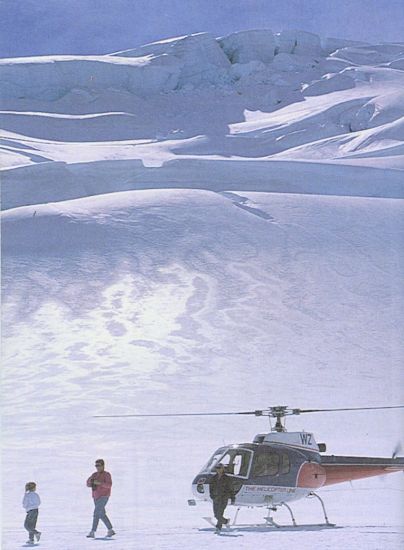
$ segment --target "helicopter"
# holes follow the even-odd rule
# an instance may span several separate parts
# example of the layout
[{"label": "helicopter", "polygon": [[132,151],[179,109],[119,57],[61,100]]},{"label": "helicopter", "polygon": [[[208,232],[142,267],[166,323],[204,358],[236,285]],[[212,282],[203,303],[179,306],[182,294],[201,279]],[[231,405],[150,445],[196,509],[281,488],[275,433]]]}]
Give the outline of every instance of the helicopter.
[{"label": "helicopter", "polygon": [[[293,527],[298,527],[290,503],[303,498],[314,497],[320,502],[325,521],[317,526],[332,527],[336,525],[329,521],[323,500],[315,491],[329,485],[397,472],[404,471],[404,457],[396,457],[397,449],[390,458],[326,455],[326,444],[316,442],[313,434],[305,431],[287,432],[284,420],[286,416],[316,413],[392,409],[404,408],[404,404],[397,406],[336,408],[328,409],[301,409],[284,406],[271,406],[265,409],[250,411],[232,412],[188,413],[113,415],[121,417],[172,417],[242,415],[252,415],[258,417],[269,417],[271,432],[257,434],[251,442],[227,445],[218,448],[192,481],[192,493],[195,498],[187,500],[190,506],[195,506],[197,501],[210,501],[209,485],[215,473],[215,467],[219,464],[224,465],[226,474],[231,477],[235,496],[234,505],[238,508],[231,526],[239,526],[237,519],[240,509],[244,507],[252,508],[257,507],[266,508],[267,512],[263,524],[253,524],[254,526],[283,527],[274,521],[272,512],[276,512],[279,507],[285,507],[290,514]],[[213,519],[204,517],[210,524],[214,525]],[[275,419],[274,425],[270,420]]]}]

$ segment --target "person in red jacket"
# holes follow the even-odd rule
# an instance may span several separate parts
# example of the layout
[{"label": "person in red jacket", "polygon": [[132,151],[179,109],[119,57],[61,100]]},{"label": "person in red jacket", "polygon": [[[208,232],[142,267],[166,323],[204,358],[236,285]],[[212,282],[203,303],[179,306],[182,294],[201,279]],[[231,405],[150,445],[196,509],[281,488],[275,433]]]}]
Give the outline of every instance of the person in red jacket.
[{"label": "person in red jacket", "polygon": [[115,533],[111,523],[106,513],[105,507],[109,499],[111,493],[112,481],[111,474],[104,469],[105,464],[103,459],[96,459],[95,466],[97,471],[90,476],[87,481],[87,486],[92,488],[92,496],[94,500],[95,507],[94,511],[93,522],[91,530],[87,536],[87,538],[95,538],[95,534],[100,519],[104,523],[108,530],[107,537],[112,537]]}]

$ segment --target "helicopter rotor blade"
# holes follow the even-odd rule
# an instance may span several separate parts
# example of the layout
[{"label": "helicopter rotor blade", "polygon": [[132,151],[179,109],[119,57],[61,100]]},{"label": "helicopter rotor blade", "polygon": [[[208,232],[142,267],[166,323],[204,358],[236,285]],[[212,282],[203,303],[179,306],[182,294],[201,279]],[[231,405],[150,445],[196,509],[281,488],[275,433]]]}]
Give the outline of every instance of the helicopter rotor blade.
[{"label": "helicopter rotor blade", "polygon": [[253,415],[260,416],[262,411],[246,411],[244,412],[223,412],[201,413],[177,413],[155,414],[134,414],[112,415],[95,415],[94,418],[115,418],[134,417],[138,418],[145,417],[178,417],[201,416],[213,416],[236,415]]},{"label": "helicopter rotor blade", "polygon": [[349,411],[372,410],[393,409],[397,409],[404,408],[404,405],[400,405],[396,406],[389,406],[367,407],[360,407],[342,408],[338,408],[316,409],[298,409],[299,413],[303,413],[326,412],[332,412]]},{"label": "helicopter rotor blade", "polygon": [[290,409],[285,406],[270,407],[266,409],[251,411],[227,412],[181,413],[147,414],[140,414],[94,415],[94,418],[143,418],[158,417],[162,418],[167,417],[181,417],[204,416],[217,416],[240,415],[266,416],[277,417],[283,417],[289,415],[298,415],[304,413],[327,412],[355,411],[364,410],[398,409],[404,408],[404,404],[397,406],[360,407],[340,408],[316,409]]}]

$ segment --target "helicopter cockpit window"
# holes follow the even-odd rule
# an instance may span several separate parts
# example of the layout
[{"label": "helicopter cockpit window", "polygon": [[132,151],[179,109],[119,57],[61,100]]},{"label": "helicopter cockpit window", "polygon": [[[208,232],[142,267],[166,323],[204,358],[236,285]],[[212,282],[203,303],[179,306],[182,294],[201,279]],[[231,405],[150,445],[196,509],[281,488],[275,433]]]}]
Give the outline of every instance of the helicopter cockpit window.
[{"label": "helicopter cockpit window", "polygon": [[271,452],[257,456],[254,466],[253,473],[254,477],[266,476],[270,476],[275,475],[279,473],[280,457],[278,453]]},{"label": "helicopter cockpit window", "polygon": [[209,472],[213,471],[215,467],[220,461],[220,460],[227,448],[228,447],[222,447],[224,448],[219,448],[210,459],[208,462],[202,470],[202,472]]},{"label": "helicopter cockpit window", "polygon": [[252,451],[246,449],[238,448],[229,449],[219,461],[225,465],[225,470],[227,474],[232,475],[239,477],[243,477],[247,478],[249,474],[250,467],[252,459]]},{"label": "helicopter cockpit window", "polygon": [[220,461],[225,467],[226,474],[242,477],[248,477],[253,454],[250,450],[239,448],[231,448],[225,447],[217,450],[203,469],[202,472],[214,472],[216,466]]},{"label": "helicopter cockpit window", "polygon": [[254,464],[253,471],[253,477],[270,476],[289,473],[290,469],[290,461],[289,457],[287,453],[283,453],[279,454],[274,452],[269,452],[257,456]]}]

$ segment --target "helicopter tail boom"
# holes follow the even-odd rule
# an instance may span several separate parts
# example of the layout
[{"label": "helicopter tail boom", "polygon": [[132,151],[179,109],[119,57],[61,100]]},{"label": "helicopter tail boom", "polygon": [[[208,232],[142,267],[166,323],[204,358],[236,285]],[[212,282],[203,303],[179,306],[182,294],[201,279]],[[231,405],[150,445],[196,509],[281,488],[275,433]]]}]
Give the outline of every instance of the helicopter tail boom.
[{"label": "helicopter tail boom", "polygon": [[365,478],[377,476],[395,472],[404,471],[404,457],[392,458],[356,457],[346,456],[326,456],[322,456],[321,464],[325,471],[326,477],[324,482],[324,486]]}]

